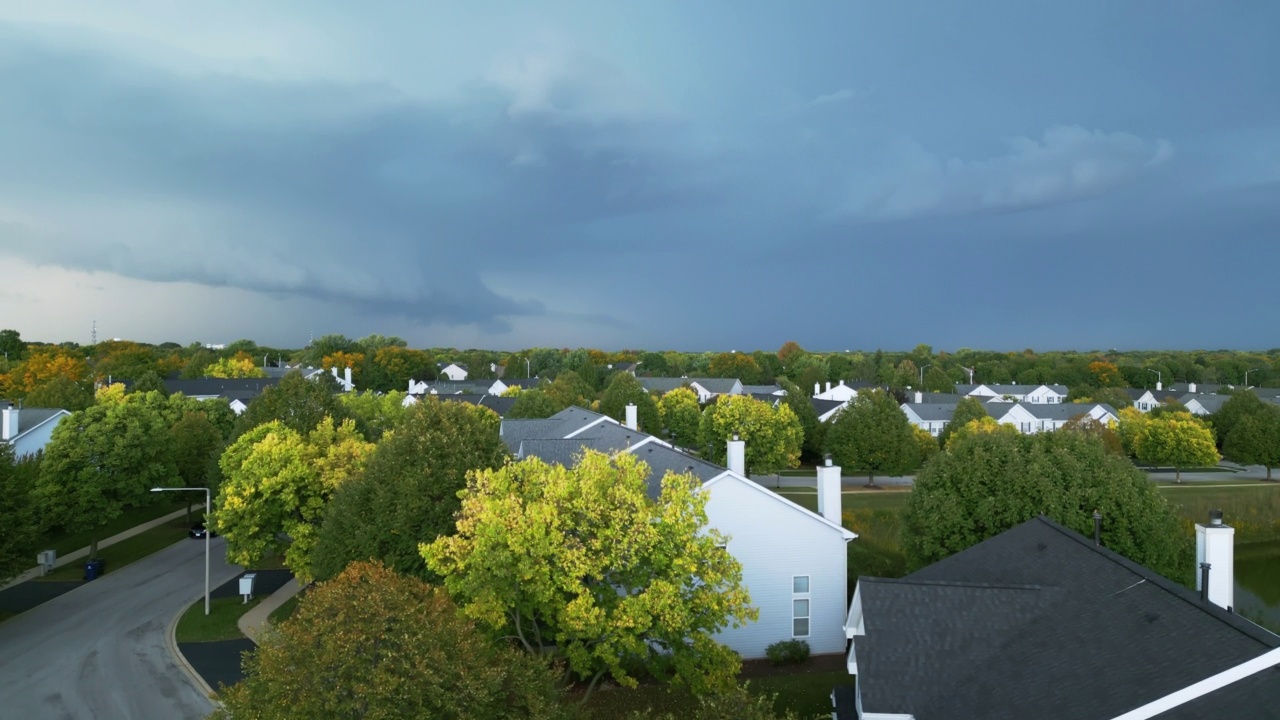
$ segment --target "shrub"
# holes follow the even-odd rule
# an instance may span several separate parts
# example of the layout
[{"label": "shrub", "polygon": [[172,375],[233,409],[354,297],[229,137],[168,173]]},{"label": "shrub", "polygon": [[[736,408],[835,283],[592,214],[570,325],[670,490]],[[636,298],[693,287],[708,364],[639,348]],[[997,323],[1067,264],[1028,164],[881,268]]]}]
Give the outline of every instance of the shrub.
[{"label": "shrub", "polygon": [[767,647],[766,652],[767,657],[772,665],[789,665],[802,663],[810,657],[810,647],[806,640],[793,639],[785,641],[779,641]]}]

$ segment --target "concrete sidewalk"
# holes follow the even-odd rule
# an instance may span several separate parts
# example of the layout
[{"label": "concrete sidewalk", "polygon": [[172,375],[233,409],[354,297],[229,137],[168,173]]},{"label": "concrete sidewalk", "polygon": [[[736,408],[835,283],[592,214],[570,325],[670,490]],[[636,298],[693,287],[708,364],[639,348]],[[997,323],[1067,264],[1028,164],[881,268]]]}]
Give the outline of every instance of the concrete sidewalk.
[{"label": "concrete sidewalk", "polygon": [[[99,550],[110,546],[183,516],[187,513],[187,509],[181,509],[174,512],[139,525],[100,541],[98,545]],[[44,576],[43,567],[36,566],[0,587],[1,591],[30,580]],[[55,559],[54,568],[60,567],[88,557],[89,552],[89,545]],[[191,506],[193,512],[204,507],[204,503],[196,503]]]},{"label": "concrete sidewalk", "polygon": [[288,601],[300,592],[302,587],[296,578],[292,578],[274,593],[256,605],[238,619],[238,626],[241,632],[256,644],[260,636],[270,628],[270,614]]}]

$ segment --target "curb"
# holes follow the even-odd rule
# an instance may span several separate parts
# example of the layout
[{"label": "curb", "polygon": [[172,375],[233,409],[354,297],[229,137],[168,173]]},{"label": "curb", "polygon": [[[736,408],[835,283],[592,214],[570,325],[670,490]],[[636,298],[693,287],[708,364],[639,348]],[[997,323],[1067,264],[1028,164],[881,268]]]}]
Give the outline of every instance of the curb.
[{"label": "curb", "polygon": [[176,663],[183,671],[197,688],[201,690],[214,704],[218,705],[216,693],[187,660],[178,647],[176,640],[176,627],[181,617],[192,606],[187,606],[178,611],[170,621],[166,630],[165,639],[167,648]]}]

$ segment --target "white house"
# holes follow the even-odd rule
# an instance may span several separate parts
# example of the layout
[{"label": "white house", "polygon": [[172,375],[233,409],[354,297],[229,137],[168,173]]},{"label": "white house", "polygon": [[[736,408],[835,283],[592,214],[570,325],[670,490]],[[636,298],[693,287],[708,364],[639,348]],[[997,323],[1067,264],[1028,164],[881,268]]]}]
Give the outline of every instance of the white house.
[{"label": "white house", "polygon": [[962,395],[992,398],[1010,398],[1015,401],[1033,404],[1053,404],[1065,402],[1068,392],[1068,388],[1062,385],[1024,384],[983,384],[973,385],[957,384],[957,392]]},{"label": "white house", "polygon": [[501,395],[512,387],[518,387],[523,390],[534,389],[538,387],[541,382],[540,378],[535,377],[533,378],[511,379],[496,379],[488,388],[488,394],[495,395]]},{"label": "white house", "polygon": [[454,363],[446,363],[442,362],[437,364],[439,374],[453,381],[462,381],[467,379],[468,375],[468,370],[466,364]]},{"label": "white house", "polygon": [[1026,434],[1058,430],[1074,417],[1087,416],[1104,424],[1118,419],[1115,411],[1107,404],[1074,403],[1062,404],[1033,404],[1020,402],[1011,404],[987,403],[986,407],[988,411],[998,422],[1015,426],[1021,433]]},{"label": "white house", "polygon": [[15,460],[38,453],[44,449],[50,441],[54,428],[71,413],[64,409],[30,408],[22,409],[10,406],[0,409],[0,440],[13,447]]},{"label": "white house", "polygon": [[[838,401],[846,403],[857,397],[857,388],[852,384],[846,384],[844,380],[840,380],[834,387],[830,381],[826,382],[825,391],[819,383],[815,383],[813,397],[817,399]],[[859,386],[866,387],[867,383],[863,383]]]},{"label": "white house", "polygon": [[1184,397],[1183,404],[1192,415],[1203,416],[1210,415],[1216,412],[1230,399],[1231,395],[1202,394],[1191,396],[1189,395]]},{"label": "white house", "polygon": [[637,379],[643,388],[651,394],[660,395],[686,385],[697,394],[700,403],[705,404],[720,395],[739,395],[744,394],[743,385],[740,380],[734,378],[642,377]]},{"label": "white house", "polygon": [[537,456],[548,462],[571,463],[584,448],[613,453],[632,452],[651,468],[652,493],[656,496],[661,478],[667,471],[694,473],[709,494],[707,506],[708,525],[728,536],[727,550],[742,564],[743,583],[760,618],[744,627],[724,629],[717,638],[745,658],[764,658],[766,647],[780,640],[805,639],[814,654],[841,653],[846,649],[843,625],[847,603],[847,542],[857,536],[841,526],[840,467],[827,465],[818,469],[819,513],[811,512],[746,478],[744,442],[731,439],[728,446],[729,468],[720,467],[674,449],[665,442],[634,429],[633,417],[625,425],[593,412],[572,407],[546,420],[503,420],[502,436],[518,457]]},{"label": "white house", "polygon": [[901,408],[911,424],[937,437],[951,421],[958,404],[948,403],[903,403]]}]

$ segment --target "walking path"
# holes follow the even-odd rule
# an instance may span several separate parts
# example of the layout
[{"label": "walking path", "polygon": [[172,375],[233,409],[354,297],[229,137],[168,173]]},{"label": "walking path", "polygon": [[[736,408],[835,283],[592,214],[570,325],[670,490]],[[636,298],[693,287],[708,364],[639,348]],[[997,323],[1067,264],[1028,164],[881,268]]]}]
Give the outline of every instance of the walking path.
[{"label": "walking path", "polygon": [[241,632],[256,644],[260,636],[270,628],[270,614],[283,605],[301,591],[302,587],[296,578],[292,578],[274,593],[256,605],[238,619],[238,626]]},{"label": "walking path", "polygon": [[[105,548],[130,538],[183,516],[187,513],[187,509],[179,509],[174,512],[139,525],[100,541],[98,545],[99,549]],[[0,587],[1,591],[30,580],[41,577],[45,574],[41,565],[32,568]],[[89,553],[89,545],[56,558],[53,568],[58,568],[87,557]],[[203,507],[204,503],[197,503],[192,506],[192,511]]]}]

